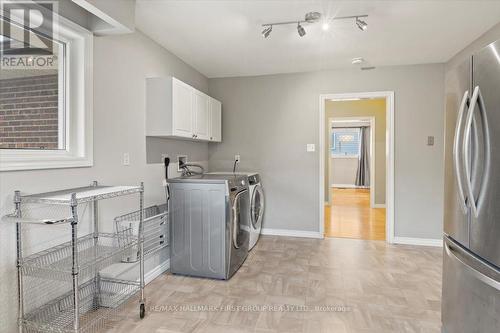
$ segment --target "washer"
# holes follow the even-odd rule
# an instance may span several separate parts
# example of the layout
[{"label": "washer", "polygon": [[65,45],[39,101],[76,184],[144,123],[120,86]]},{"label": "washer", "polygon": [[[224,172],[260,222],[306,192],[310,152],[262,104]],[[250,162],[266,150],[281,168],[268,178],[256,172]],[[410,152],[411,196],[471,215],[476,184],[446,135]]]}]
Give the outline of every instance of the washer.
[{"label": "washer", "polygon": [[[250,218],[249,250],[251,250],[257,243],[261,233],[263,218],[265,204],[263,187],[261,183],[260,176],[257,172],[238,172],[234,175],[246,175],[248,180],[250,196],[249,212]],[[230,172],[213,172],[210,174],[233,174]]]},{"label": "washer", "polygon": [[170,271],[175,274],[222,279],[229,279],[238,269],[246,259],[248,252],[250,224],[249,210],[248,206],[250,199],[247,177],[243,175],[213,174],[203,174],[169,179],[168,184],[170,191],[169,209],[170,229]]}]

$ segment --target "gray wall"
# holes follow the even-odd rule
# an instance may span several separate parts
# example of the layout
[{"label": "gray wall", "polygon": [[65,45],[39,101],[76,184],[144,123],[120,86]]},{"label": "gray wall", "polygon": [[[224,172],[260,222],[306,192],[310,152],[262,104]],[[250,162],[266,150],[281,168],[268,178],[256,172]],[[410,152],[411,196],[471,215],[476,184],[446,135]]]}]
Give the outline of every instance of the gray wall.
[{"label": "gray wall", "polygon": [[[442,229],[443,179],[443,157],[444,64],[425,65],[385,67],[369,71],[345,70],[235,78],[209,79],[209,93],[223,103],[223,143],[209,145],[209,162],[211,170],[230,169],[235,152],[241,154],[240,170],[256,170],[261,172],[266,193],[266,214],[264,224],[265,228],[311,231],[319,231],[319,152],[306,153],[306,143],[319,144],[319,95],[329,93],[385,91],[395,91],[395,235],[403,237],[440,238]],[[426,138],[429,134],[435,136],[435,146],[426,146]]]},{"label": "gray wall", "polygon": [[[0,216],[13,211],[12,196],[14,190],[19,189],[25,193],[31,193],[88,184],[93,180],[108,184],[137,184],[141,181],[145,182],[145,197],[146,205],[164,202],[165,198],[162,182],[164,173],[162,164],[147,163],[146,158],[151,162],[160,162],[162,152],[174,156],[179,153],[187,154],[191,160],[207,163],[208,155],[207,143],[196,143],[157,139],[145,139],[145,77],[173,75],[201,90],[207,92],[208,88],[208,79],[141,33],[128,34],[130,35],[102,37],[95,38],[94,51],[94,167],[84,168],[7,172],[0,172]],[[0,332],[14,332],[16,325],[16,305],[15,240],[14,225],[0,223],[0,323]],[[26,235],[25,251],[28,253],[69,239],[68,229],[63,225],[48,232],[46,228]],[[138,201],[134,198],[125,198],[125,201],[112,199],[102,203],[101,219],[103,230],[112,230],[112,217],[136,208]],[[131,166],[120,165],[123,152],[130,152]],[[80,236],[88,229],[88,219],[82,219]],[[176,167],[172,164],[170,174],[174,176]]]}]

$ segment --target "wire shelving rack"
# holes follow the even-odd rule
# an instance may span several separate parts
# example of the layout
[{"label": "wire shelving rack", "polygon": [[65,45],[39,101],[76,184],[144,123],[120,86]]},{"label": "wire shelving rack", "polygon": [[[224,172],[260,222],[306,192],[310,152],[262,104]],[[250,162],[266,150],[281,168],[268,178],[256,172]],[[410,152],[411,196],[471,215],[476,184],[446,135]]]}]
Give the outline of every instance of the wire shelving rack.
[{"label": "wire shelving rack", "polygon": [[[108,321],[130,297],[140,292],[139,315],[141,319],[145,316],[144,273],[144,187],[142,182],[139,186],[104,186],[94,183],[90,186],[30,195],[21,195],[20,191],[15,191],[14,198],[15,212],[4,217],[4,220],[16,223],[17,270],[18,290],[18,323],[20,332],[43,332],[72,333],[95,332],[105,327]],[[130,239],[131,230],[123,228],[114,233],[99,232],[99,221],[98,206],[100,200],[132,194],[139,194],[139,210],[136,215],[137,225],[137,237]],[[49,225],[68,224],[72,236],[70,241],[33,254],[25,256],[23,252],[23,227],[30,224]],[[101,277],[99,272],[114,263],[119,262],[131,251],[136,251],[140,269],[138,281]],[[87,235],[78,237],[78,204],[90,203],[92,207],[93,230]],[[34,217],[33,211],[37,211],[39,216]]]}]

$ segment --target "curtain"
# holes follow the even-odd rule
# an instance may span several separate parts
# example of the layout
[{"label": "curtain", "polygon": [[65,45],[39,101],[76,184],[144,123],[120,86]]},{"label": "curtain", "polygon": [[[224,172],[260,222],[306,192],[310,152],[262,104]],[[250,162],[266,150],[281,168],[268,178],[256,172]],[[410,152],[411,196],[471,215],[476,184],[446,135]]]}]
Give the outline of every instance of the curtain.
[{"label": "curtain", "polygon": [[370,158],[369,154],[370,136],[370,127],[360,127],[360,152],[358,162],[358,166],[355,185],[358,186],[363,186],[367,187],[370,186]]}]

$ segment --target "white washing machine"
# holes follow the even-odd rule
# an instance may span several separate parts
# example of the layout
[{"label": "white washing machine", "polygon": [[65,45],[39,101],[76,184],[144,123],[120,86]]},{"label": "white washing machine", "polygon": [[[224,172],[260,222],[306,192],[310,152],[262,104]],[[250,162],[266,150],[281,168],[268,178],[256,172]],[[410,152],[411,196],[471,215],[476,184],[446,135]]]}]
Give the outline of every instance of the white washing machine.
[{"label": "white washing machine", "polygon": [[[249,248],[250,251],[256,244],[259,238],[261,232],[262,226],[265,203],[264,196],[264,192],[263,187],[260,180],[260,175],[255,172],[237,172],[236,175],[246,175],[248,178],[250,201],[249,207],[250,211],[250,225]],[[233,174],[230,172],[210,172],[213,174]]]}]

